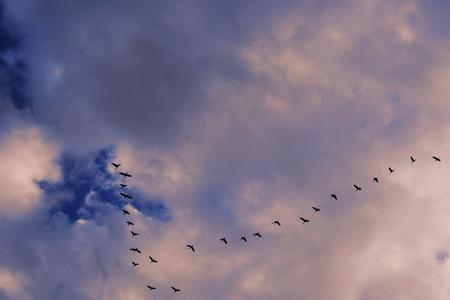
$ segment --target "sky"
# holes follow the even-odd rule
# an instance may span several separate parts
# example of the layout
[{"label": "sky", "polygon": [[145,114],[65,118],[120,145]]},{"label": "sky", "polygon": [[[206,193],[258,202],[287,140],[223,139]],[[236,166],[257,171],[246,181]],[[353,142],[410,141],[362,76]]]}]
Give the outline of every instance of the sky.
[{"label": "sky", "polygon": [[[414,300],[450,298],[450,198],[450,131],[448,124],[450,112],[450,5],[449,1],[377,0],[220,1],[142,0],[129,1],[7,0],[0,2],[0,283],[0,300],[138,300],[142,299],[301,300]],[[134,197],[130,201],[120,196],[122,190]],[[133,177],[124,179],[118,172],[129,172]],[[143,254],[129,251],[136,246]],[[195,254],[185,245],[195,245]],[[121,163],[117,171],[110,163]],[[303,225],[299,216],[311,221]],[[140,234],[131,238],[130,229]],[[172,285],[182,290],[173,294]],[[159,262],[150,263],[149,254]],[[355,192],[354,183],[363,189]],[[251,236],[258,231],[263,238]],[[225,237],[229,244],[218,241]]]}]

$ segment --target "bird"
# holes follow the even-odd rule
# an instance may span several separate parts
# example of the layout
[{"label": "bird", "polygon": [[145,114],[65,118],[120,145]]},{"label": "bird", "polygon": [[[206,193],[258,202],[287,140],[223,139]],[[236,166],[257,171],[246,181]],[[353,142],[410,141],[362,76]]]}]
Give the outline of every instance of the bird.
[{"label": "bird", "polygon": [[391,175],[395,170],[390,167],[388,169]]},{"label": "bird", "polygon": [[139,264],[133,261],[132,260],[133,267],[136,267],[138,264],[139,266]]},{"label": "bird", "polygon": [[335,194],[331,194],[330,197],[335,199],[336,201],[337,199],[337,195]]},{"label": "bird", "polygon": [[280,222],[277,220],[276,220],[271,223],[274,225],[276,225],[281,226]]},{"label": "bird", "polygon": [[138,253],[143,253],[137,248],[130,248],[130,252],[131,251]]},{"label": "bird", "polygon": [[181,290],[173,286],[171,287],[174,293],[180,292]]},{"label": "bird", "polygon": [[258,232],[254,233],[253,232],[253,236],[257,237],[262,238],[262,235]]},{"label": "bird", "polygon": [[416,159],[412,156],[410,156],[411,163],[417,162],[416,161]]},{"label": "bird", "polygon": [[125,198],[132,199],[133,197],[131,195],[121,192],[120,191],[120,195],[121,195]]},{"label": "bird", "polygon": [[299,217],[302,222],[303,220],[303,224],[310,222],[309,220],[302,217]]},{"label": "bird", "polygon": [[432,156],[433,159],[437,162],[441,162],[441,159],[440,158],[436,156]]},{"label": "bird", "polygon": [[132,231],[131,230],[132,237],[134,237],[138,235],[139,235],[139,234]]},{"label": "bird", "polygon": [[130,221],[128,221],[126,222],[128,226],[134,226],[134,223]]},{"label": "bird", "polygon": [[152,257],[150,255],[149,258],[152,264],[153,263],[158,263],[158,261]]},{"label": "bird", "polygon": [[186,245],[188,248],[192,250],[192,252],[195,252],[195,249],[193,245],[187,244],[189,245]]},{"label": "bird", "polygon": [[126,209],[122,209],[123,215],[130,215],[129,211],[125,210]]},{"label": "bird", "polygon": [[314,207],[313,205],[312,209],[316,212],[320,212],[320,208]]},{"label": "bird", "polygon": [[132,177],[132,175],[126,172],[119,172],[120,175],[124,176],[124,178],[127,177]]},{"label": "bird", "polygon": [[243,235],[240,239],[245,242],[247,242],[247,238],[244,236]]},{"label": "bird", "polygon": [[362,189],[362,188],[356,185],[356,184],[352,185],[355,187],[356,191],[361,191]]},{"label": "bird", "polygon": [[221,241],[225,244],[228,244],[227,240],[225,239],[227,238],[221,238],[220,241]]},{"label": "bird", "polygon": [[121,164],[113,163],[112,164],[115,168],[116,169],[121,166]]},{"label": "bird", "polygon": [[374,182],[379,183],[379,179],[376,177],[374,177],[373,180]]},{"label": "bird", "polygon": [[126,184],[120,184],[120,185],[122,189],[126,187],[128,185]]},{"label": "bird", "polygon": [[148,285],[146,286],[151,290],[155,290],[156,288],[152,286]]}]

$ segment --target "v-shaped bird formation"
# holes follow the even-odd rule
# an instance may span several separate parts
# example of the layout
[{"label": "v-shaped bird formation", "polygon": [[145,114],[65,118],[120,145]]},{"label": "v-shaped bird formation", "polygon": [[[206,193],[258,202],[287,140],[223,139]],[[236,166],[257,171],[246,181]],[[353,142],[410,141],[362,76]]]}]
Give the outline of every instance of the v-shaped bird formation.
[{"label": "v-shaped bird formation", "polygon": [[[123,190],[119,193],[125,200],[129,199],[133,199],[133,196],[126,190],[129,185],[124,182],[120,184],[120,189]],[[119,175],[122,176],[124,181],[128,178],[132,178],[131,173],[119,171]],[[136,247],[128,249],[133,253],[136,254],[142,254],[142,252],[139,248]],[[170,286],[170,290],[174,293],[178,293],[182,290],[174,286]],[[150,263],[155,264],[159,262],[153,256],[148,256]],[[137,236],[141,235],[133,230],[130,230],[131,238],[139,237]],[[126,220],[127,227],[131,227],[136,226],[132,220]],[[130,212],[124,208],[122,208],[122,214],[125,216],[131,216]],[[121,164],[117,163],[110,163],[117,171],[121,166]],[[152,291],[157,289],[156,287],[149,284],[146,285],[149,291]],[[131,262],[133,268],[139,267],[137,266],[141,265],[133,260]],[[186,245],[194,252],[195,252],[194,246],[190,245]],[[227,243],[225,239],[223,240]]]},{"label": "v-shaped bird formation", "polygon": [[[129,184],[121,183],[120,186],[121,191],[120,194],[124,199],[134,199],[126,190]],[[186,249],[194,254],[196,253],[196,246],[190,244],[185,245]],[[132,175],[127,172],[120,171],[119,175],[123,176],[124,181],[128,178],[132,178]],[[128,249],[134,254],[139,256],[143,252],[136,247]],[[180,293],[181,289],[173,285],[168,288],[168,290],[174,293]],[[303,225],[311,222],[311,220],[300,215],[299,220]],[[217,241],[225,245],[229,245],[229,240],[225,237],[220,237]],[[363,188],[357,184],[353,184],[354,191],[358,192],[363,190]],[[250,235],[254,238],[262,238],[263,236],[260,232],[256,232]],[[130,229],[131,238],[137,238],[140,234]],[[149,263],[153,264],[157,264],[158,260],[149,255]],[[250,240],[245,235],[239,238],[242,243],[246,243]],[[282,224],[279,220],[273,220],[272,224],[281,228]],[[321,208],[314,206],[311,207],[315,214],[321,212]],[[131,216],[130,212],[123,208],[122,207],[122,212],[125,217]],[[127,219],[126,221],[127,227],[131,227],[135,225],[132,220]],[[146,286],[149,291],[153,291],[157,289],[155,286],[148,284]],[[387,167],[388,174],[392,174],[396,170],[389,166]],[[131,262],[133,269],[141,265],[133,260]],[[117,170],[121,167],[121,164],[115,163],[110,164]],[[432,159],[436,162],[441,162],[441,158],[437,156],[432,156]],[[336,193],[331,193],[330,197],[337,201],[338,197]],[[377,184],[380,182],[379,177],[373,177],[373,182]],[[410,156],[411,165],[418,160],[414,157]]]}]

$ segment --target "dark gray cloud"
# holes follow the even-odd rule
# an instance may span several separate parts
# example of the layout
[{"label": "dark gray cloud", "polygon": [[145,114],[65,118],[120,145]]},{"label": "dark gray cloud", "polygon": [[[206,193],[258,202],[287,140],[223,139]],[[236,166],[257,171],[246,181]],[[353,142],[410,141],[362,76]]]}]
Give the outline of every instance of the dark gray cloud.
[{"label": "dark gray cloud", "polygon": [[[245,23],[241,25],[239,18],[240,9],[246,6],[221,4],[190,5],[181,1],[137,1],[132,6],[120,1],[105,1],[73,5],[59,1],[43,1],[30,4],[26,10],[22,10],[18,22],[27,33],[26,55],[31,65],[31,72],[33,79],[32,92],[36,100],[36,111],[39,121],[49,125],[56,135],[70,142],[88,144],[97,140],[124,138],[152,144],[171,144],[182,130],[186,123],[203,110],[206,104],[208,87],[218,77],[236,80],[248,76],[235,55],[236,47],[246,34]],[[12,11],[16,4],[10,3]]]},{"label": "dark gray cloud", "polygon": [[19,29],[14,24],[5,10],[3,1],[0,5],[0,113],[4,119],[5,112],[8,112],[10,107],[20,111],[28,109],[31,104],[31,99],[28,94],[27,84],[28,82],[28,65],[21,59],[20,51],[22,48],[23,36]]},{"label": "dark gray cloud", "polygon": [[[255,80],[240,57],[241,48],[248,40],[264,31],[274,17],[295,5],[289,1],[283,1],[284,5],[267,1],[196,1],[189,3],[182,1],[135,1],[131,6],[122,1],[99,1],[95,3],[75,3],[48,0],[23,4],[8,2],[8,7],[17,22],[26,34],[24,54],[30,65],[32,81],[30,92],[35,100],[35,110],[38,121],[48,126],[49,130],[72,147],[81,147],[92,144],[103,146],[122,138],[143,144],[164,146],[173,145],[180,135],[186,134],[184,129],[204,111],[221,100],[220,95],[213,97],[208,93],[215,82],[232,82],[238,84]],[[306,11],[318,11],[327,2],[312,4],[305,0],[302,8]]]}]

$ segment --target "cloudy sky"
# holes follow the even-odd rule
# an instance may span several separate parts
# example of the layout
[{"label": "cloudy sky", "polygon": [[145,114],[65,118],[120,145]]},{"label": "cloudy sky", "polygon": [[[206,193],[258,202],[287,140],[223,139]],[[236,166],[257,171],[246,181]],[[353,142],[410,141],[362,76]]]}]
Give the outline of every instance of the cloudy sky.
[{"label": "cloudy sky", "polygon": [[[373,0],[225,1],[137,0],[133,1],[3,0],[0,6],[0,300],[136,300],[144,299],[255,300],[349,300],[442,300],[450,298],[450,185],[450,127],[450,2],[443,0]],[[120,197],[121,170],[132,174],[125,191],[134,197],[129,202]],[[132,221],[139,236],[132,238],[126,220]],[[123,164],[117,171],[111,161]],[[128,251],[137,246],[143,254]],[[175,295],[170,286],[182,289]],[[218,241],[226,236],[228,246]],[[194,244],[195,254],[185,244]],[[311,220],[303,225],[298,217]],[[159,261],[151,265],[149,255]],[[356,193],[352,184],[363,187]],[[158,288],[149,292],[146,284]],[[121,215],[124,207],[131,216]],[[260,231],[262,239],[251,236]],[[271,223],[279,219],[281,228]],[[312,205],[322,210],[315,214]],[[134,269],[131,260],[140,264]]]}]

